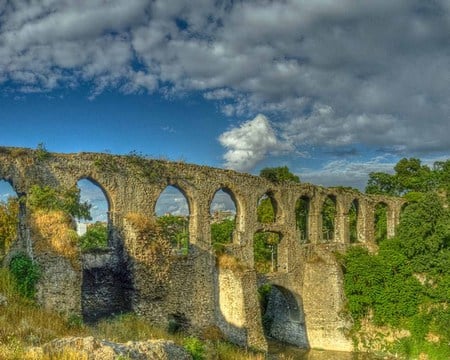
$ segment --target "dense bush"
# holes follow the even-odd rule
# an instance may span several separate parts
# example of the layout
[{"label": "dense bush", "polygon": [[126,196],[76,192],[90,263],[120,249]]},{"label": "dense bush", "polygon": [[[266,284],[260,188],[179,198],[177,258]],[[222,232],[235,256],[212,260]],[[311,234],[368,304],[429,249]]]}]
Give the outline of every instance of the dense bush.
[{"label": "dense bush", "polygon": [[68,189],[60,189],[48,186],[33,185],[30,190],[27,197],[27,204],[30,209],[34,211],[36,210],[53,211],[63,211],[76,218],[81,219],[91,220],[90,209],[91,205],[86,202],[80,202],[80,190],[76,187]]},{"label": "dense bush", "polygon": [[97,222],[93,224],[89,224],[87,228],[86,233],[81,236],[79,242],[81,251],[84,252],[106,249],[108,248],[108,232],[107,223]]},{"label": "dense bush", "polygon": [[345,254],[343,263],[344,275],[344,286],[348,302],[348,310],[357,325],[362,318],[370,316],[376,325],[382,325],[409,330],[411,335],[398,340],[390,345],[393,352],[398,352],[410,358],[417,358],[422,353],[426,353],[429,359],[439,359],[450,358],[450,308],[448,304],[450,297],[450,212],[447,201],[440,191],[447,191],[449,177],[445,177],[445,169],[450,170],[449,161],[443,163],[432,170],[416,161],[402,159],[395,169],[397,173],[393,175],[378,173],[371,176],[368,187],[371,192],[394,194],[404,193],[409,203],[402,213],[400,223],[396,230],[396,236],[390,240],[381,235],[377,254],[370,254],[367,250],[358,247],[352,248]]},{"label": "dense bush", "polygon": [[25,254],[19,253],[12,257],[9,266],[10,271],[15,280],[18,292],[24,296],[31,299],[34,297],[36,290],[35,286],[40,277],[40,273],[38,265],[33,262],[32,259]]}]

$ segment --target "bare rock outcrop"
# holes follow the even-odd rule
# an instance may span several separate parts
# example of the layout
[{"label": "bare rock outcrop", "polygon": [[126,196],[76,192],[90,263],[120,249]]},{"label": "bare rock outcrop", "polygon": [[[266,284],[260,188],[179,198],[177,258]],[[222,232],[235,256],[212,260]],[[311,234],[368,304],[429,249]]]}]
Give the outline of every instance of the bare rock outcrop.
[{"label": "bare rock outcrop", "polygon": [[67,338],[57,339],[52,341],[39,348],[34,348],[29,351],[35,354],[56,355],[65,352],[75,353],[80,359],[93,360],[113,360],[123,358],[134,360],[191,360],[192,358],[183,348],[177,345],[173,341],[163,340],[131,341],[124,343],[116,343],[104,340],[99,340],[92,337],[65,337]]}]

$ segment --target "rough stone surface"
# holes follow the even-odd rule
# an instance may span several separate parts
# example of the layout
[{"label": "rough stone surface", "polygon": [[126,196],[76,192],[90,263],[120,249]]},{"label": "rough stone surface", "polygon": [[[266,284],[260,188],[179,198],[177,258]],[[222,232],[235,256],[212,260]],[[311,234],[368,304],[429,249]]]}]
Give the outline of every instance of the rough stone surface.
[{"label": "rough stone surface", "polygon": [[[40,262],[45,275],[39,283],[39,301],[58,311],[81,314],[83,301],[91,314],[97,305],[105,309],[117,302],[109,303],[103,298],[110,296],[117,299],[128,290],[128,301],[124,301],[123,306],[162,326],[167,326],[171,319],[183,319],[183,323],[190,332],[200,334],[209,327],[218,326],[226,337],[241,344],[263,350],[267,349],[257,291],[258,284],[270,283],[279,287],[303,304],[303,314],[308,344],[314,348],[351,350],[351,343],[344,334],[349,322],[341,316],[344,302],[341,270],[333,255],[336,250],[343,251],[351,245],[349,214],[351,205],[357,203],[357,237],[359,244],[372,249],[377,247],[374,241],[374,209],[380,203],[387,205],[387,232],[389,237],[393,236],[404,200],[385,196],[369,196],[353,190],[341,188],[325,188],[309,184],[273,183],[259,177],[232,171],[181,163],[144,159],[137,156],[119,156],[91,153],[69,154],[49,154],[43,157],[33,150],[0,147],[0,178],[9,182],[20,197],[25,197],[33,184],[66,187],[74,187],[79,179],[89,179],[103,190],[109,205],[109,223],[111,263],[105,264],[104,259],[78,260],[82,265],[79,269],[61,255],[56,259],[36,252],[26,224],[26,208],[21,209],[19,240],[13,247],[14,251],[26,251]],[[189,206],[189,250],[187,255],[171,255],[149,265],[142,261],[142,254],[147,248],[138,242],[135,235],[126,220],[127,214],[134,213],[154,217],[156,203],[162,191],[169,185],[176,187],[184,194]],[[236,227],[229,253],[247,270],[239,272],[228,272],[219,270],[211,242],[210,219],[210,205],[215,194],[220,189],[230,194],[236,205]],[[253,238],[257,231],[271,231],[280,235],[276,271],[261,280],[254,269]],[[336,205],[335,230],[329,240],[322,238],[322,207],[327,197],[333,198]],[[270,194],[276,209],[275,222],[268,224],[258,223],[256,212],[258,201],[265,194]],[[307,228],[301,231],[296,227],[295,204],[299,198],[308,200]],[[118,294],[112,292],[115,277],[105,276],[108,271],[129,276],[129,282],[117,281]],[[163,282],[157,275],[157,266],[168,269],[168,277]],[[227,283],[237,295],[225,289]],[[95,294],[95,284],[99,284],[99,292]],[[152,247],[152,239],[148,239],[148,246]]]},{"label": "rough stone surface", "polygon": [[39,349],[33,349],[32,352],[37,353],[41,353],[52,356],[68,350],[72,353],[75,353],[81,358],[89,360],[115,360],[121,357],[132,360],[189,360],[193,358],[181,347],[171,341],[163,340],[154,340],[130,342],[122,344],[102,340],[98,340],[92,337],[66,337],[68,338],[56,339],[44,345]]},{"label": "rough stone surface", "polygon": [[6,306],[8,305],[8,301],[7,297],[0,293],[0,306]]}]

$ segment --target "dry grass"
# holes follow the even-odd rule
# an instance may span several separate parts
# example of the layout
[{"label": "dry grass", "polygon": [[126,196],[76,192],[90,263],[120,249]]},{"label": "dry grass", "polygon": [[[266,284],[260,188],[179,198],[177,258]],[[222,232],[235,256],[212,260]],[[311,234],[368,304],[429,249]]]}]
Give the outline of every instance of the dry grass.
[{"label": "dry grass", "polygon": [[51,252],[64,257],[70,259],[73,265],[77,265],[79,268],[79,261],[80,253],[78,245],[78,236],[72,225],[72,221],[69,215],[61,211],[42,211],[38,210],[33,213],[30,220],[32,236],[34,241],[36,252]]},{"label": "dry grass", "polygon": [[[71,326],[65,318],[56,313],[47,311],[24,299],[15,292],[14,282],[7,269],[0,269],[0,293],[7,298],[8,305],[4,306],[0,305],[0,360],[87,360],[87,354],[67,348],[63,349],[60,353],[46,354],[39,347],[55,339],[69,336],[76,337],[93,336],[98,339],[106,339],[110,341],[121,343],[129,341],[143,341],[151,339],[170,339],[181,346],[186,338],[181,334],[170,334],[161,328],[155,327],[143,319],[133,314],[124,315],[108,320],[104,320],[93,326]],[[206,346],[206,354],[205,359],[265,360],[264,355],[247,352],[231,344],[215,339],[210,339],[205,342]]]},{"label": "dry grass", "polygon": [[227,254],[221,254],[217,259],[217,265],[221,268],[231,270],[235,272],[242,272],[246,270],[246,267],[242,264],[240,263],[238,259],[231,255]]},{"label": "dry grass", "polygon": [[130,225],[135,235],[134,239],[126,244],[131,256],[135,259],[136,263],[142,265],[145,269],[146,275],[151,277],[154,281],[161,284],[167,281],[170,271],[172,259],[172,247],[169,240],[163,237],[160,228],[155,219],[134,213],[128,213],[125,218]]}]

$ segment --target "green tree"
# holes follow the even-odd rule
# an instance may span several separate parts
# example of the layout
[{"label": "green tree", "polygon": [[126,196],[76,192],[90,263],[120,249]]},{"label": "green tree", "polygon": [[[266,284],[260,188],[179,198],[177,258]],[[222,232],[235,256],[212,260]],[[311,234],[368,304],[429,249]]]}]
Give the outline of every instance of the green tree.
[{"label": "green tree", "polygon": [[235,219],[226,219],[222,221],[216,222],[211,224],[211,237],[213,246],[215,250],[216,254],[220,254],[224,252],[226,245],[232,242],[233,233],[235,228]]},{"label": "green tree", "polygon": [[335,224],[336,212],[336,201],[334,197],[327,197],[323,203],[322,212],[322,225],[323,241],[329,241],[334,239]]},{"label": "green tree", "polygon": [[186,252],[188,250],[189,242],[189,221],[187,217],[168,214],[169,215],[159,216],[156,223],[160,226],[162,235],[164,238],[169,240],[173,247]]},{"label": "green tree", "polygon": [[81,252],[88,252],[97,250],[108,249],[108,232],[107,223],[97,222],[96,223],[88,225],[87,229],[85,234],[81,236],[79,241]]},{"label": "green tree", "polygon": [[265,196],[260,199],[257,209],[257,218],[259,222],[264,223],[271,223],[275,221],[275,211],[272,200],[270,196]]},{"label": "green tree", "polygon": [[296,175],[290,172],[289,168],[287,166],[284,166],[280,167],[269,167],[263,168],[260,172],[260,176],[270,181],[278,183],[279,182],[289,181],[291,182],[300,183],[300,178]]},{"label": "green tree", "polygon": [[80,201],[80,191],[76,186],[69,189],[56,188],[49,186],[45,186],[33,185],[30,190],[27,197],[27,205],[32,210],[36,210],[53,211],[58,210],[63,211],[72,216],[79,219],[91,220],[90,210],[91,206],[89,203]]},{"label": "green tree", "polygon": [[[390,345],[393,352],[398,352],[410,358],[418,358],[421,353],[426,353],[429,359],[437,359],[450,358],[450,309],[447,302],[450,297],[450,211],[448,205],[448,198],[443,198],[441,192],[446,192],[450,184],[450,161],[436,163],[431,170],[417,159],[402,159],[396,166],[394,175],[381,176],[377,179],[391,179],[395,185],[395,194],[405,196],[409,203],[403,212],[394,238],[386,240],[386,206],[378,206],[375,213],[381,225],[376,229],[379,248],[377,254],[371,254],[359,247],[349,249],[344,257],[344,285],[348,303],[348,309],[354,319],[359,320],[370,312],[376,324],[398,327],[409,330],[411,335],[401,339]],[[382,194],[393,193],[392,187],[384,186],[387,182],[377,182],[372,176],[373,189]],[[426,338],[431,332],[438,339],[431,344]]]},{"label": "green tree", "polygon": [[379,172],[371,172],[369,175],[368,183],[366,187],[365,192],[369,194],[375,194],[379,195],[383,194],[390,195],[398,195],[398,189],[397,178],[393,175],[385,173]]},{"label": "green tree", "polygon": [[296,226],[299,231],[300,235],[300,242],[304,243],[308,242],[308,223],[309,211],[310,201],[308,197],[302,197],[296,201],[295,210]]}]

